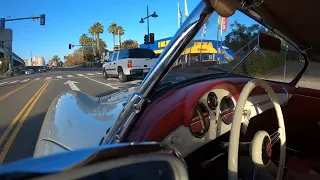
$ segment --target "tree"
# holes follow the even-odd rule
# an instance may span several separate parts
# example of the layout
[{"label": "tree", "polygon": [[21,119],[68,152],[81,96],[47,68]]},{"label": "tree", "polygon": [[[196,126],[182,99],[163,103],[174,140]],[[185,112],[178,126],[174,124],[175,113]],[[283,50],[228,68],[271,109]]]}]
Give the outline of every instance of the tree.
[{"label": "tree", "polygon": [[104,27],[101,23],[97,22],[93,25],[94,27],[94,31],[97,37],[96,36],[97,46],[98,51],[100,48],[100,33],[101,35],[104,31]]},{"label": "tree", "polygon": [[50,61],[49,59],[49,64],[53,65],[54,63],[56,67],[57,65],[58,67],[58,62],[60,61],[60,57],[58,55],[54,55]]},{"label": "tree", "polygon": [[112,22],[110,26],[108,28],[108,32],[111,33],[112,33],[113,37],[113,48],[115,45],[115,36],[117,28],[117,24],[113,22]]},{"label": "tree", "polygon": [[92,25],[88,30],[91,35],[92,35],[92,39],[91,43],[93,51],[94,54],[95,52],[95,48],[94,44],[95,40],[95,33],[96,33],[94,25]]},{"label": "tree", "polygon": [[125,31],[122,26],[117,26],[116,31],[117,35],[118,33],[119,42],[120,48],[121,46],[121,37],[124,33]]},{"label": "tree", "polygon": [[89,39],[87,35],[86,34],[82,34],[79,39],[79,43],[81,46],[88,45],[88,39]]},{"label": "tree", "polygon": [[99,54],[102,55],[102,54],[105,50],[107,47],[106,43],[101,39],[99,40],[100,44],[99,49]]},{"label": "tree", "polygon": [[121,45],[122,45],[121,48],[123,49],[138,48],[139,46],[138,42],[135,40],[130,39],[128,40],[123,41]]}]

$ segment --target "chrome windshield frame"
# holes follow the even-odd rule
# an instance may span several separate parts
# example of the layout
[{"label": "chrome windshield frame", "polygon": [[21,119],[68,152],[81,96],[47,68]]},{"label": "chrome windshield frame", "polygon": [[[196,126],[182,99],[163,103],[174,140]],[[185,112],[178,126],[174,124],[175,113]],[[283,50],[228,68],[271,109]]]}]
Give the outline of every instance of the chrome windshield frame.
[{"label": "chrome windshield frame", "polygon": [[124,107],[113,127],[110,130],[103,144],[112,144],[121,142],[126,134],[128,129],[133,123],[137,115],[142,112],[142,108],[144,104],[149,101],[147,97],[148,97],[154,88],[159,84],[161,80],[168,72],[171,68],[173,64],[180,55],[185,48],[194,37],[214,11],[211,6],[209,1],[205,0],[200,2],[180,28],[172,38],[167,46],[161,54],[153,67],[143,81],[139,87],[139,90],[132,95],[124,105]]}]

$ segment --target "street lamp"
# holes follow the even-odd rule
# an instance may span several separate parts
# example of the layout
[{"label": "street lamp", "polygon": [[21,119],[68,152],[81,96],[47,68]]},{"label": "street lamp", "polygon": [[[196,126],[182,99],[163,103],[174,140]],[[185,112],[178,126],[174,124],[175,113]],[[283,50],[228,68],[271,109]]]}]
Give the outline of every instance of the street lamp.
[{"label": "street lamp", "polygon": [[145,21],[143,20],[147,19],[147,28],[148,42],[148,49],[150,46],[149,44],[150,40],[149,25],[149,17],[157,18],[158,16],[155,11],[153,14],[149,15],[149,10],[147,5],[147,16],[143,18],[142,17],[139,23],[143,24]]}]

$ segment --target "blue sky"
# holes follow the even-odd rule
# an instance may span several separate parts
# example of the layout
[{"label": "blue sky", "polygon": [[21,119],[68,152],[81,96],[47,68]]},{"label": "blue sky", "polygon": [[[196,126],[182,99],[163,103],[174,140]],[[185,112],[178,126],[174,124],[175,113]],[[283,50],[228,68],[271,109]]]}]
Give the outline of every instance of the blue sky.
[{"label": "blue sky", "polygon": [[[13,51],[22,58],[30,58],[32,49],[32,56],[43,56],[47,61],[57,54],[62,58],[65,55],[72,53],[74,49],[68,50],[68,44],[78,44],[79,37],[84,33],[88,33],[88,29],[94,22],[99,22],[105,27],[105,31],[100,37],[107,43],[108,49],[112,49],[112,35],[106,31],[108,27],[113,21],[125,28],[125,33],[122,37],[122,40],[131,39],[137,40],[141,45],[143,42],[143,37],[147,30],[147,23],[141,24],[139,22],[141,18],[146,16],[146,7],[148,4],[150,13],[154,11],[160,16],[156,19],[150,19],[150,32],[155,32],[155,40],[172,36],[177,30],[177,0],[92,0],[88,1],[80,0],[76,1],[66,0],[2,0],[1,6],[6,8],[1,8],[0,17],[9,18],[29,17],[33,15],[46,14],[46,25],[41,27],[39,21],[26,20],[6,22],[6,28],[13,28]],[[240,23],[251,24],[252,22],[238,12],[235,16],[229,18],[228,29],[227,34],[230,30],[230,25],[235,19],[240,20]],[[188,0],[189,15],[196,6],[201,0]],[[216,37],[216,25],[212,25],[212,28],[208,27],[206,31],[210,31],[211,37]],[[183,16],[184,14],[183,0],[180,0],[180,5]],[[217,24],[215,22],[209,24]]]},{"label": "blue sky", "polygon": [[[74,51],[68,49],[68,44],[78,44],[78,39],[82,33],[87,33],[88,29],[93,23],[98,21],[104,25],[106,31],[112,21],[123,26],[126,31],[121,40],[133,39],[141,43],[143,42],[143,37],[147,30],[147,25],[139,23],[140,18],[146,16],[146,6],[149,5],[149,12],[155,11],[160,16],[156,19],[150,19],[150,31],[155,33],[155,38],[158,39],[172,36],[177,30],[177,0],[151,0],[92,0],[88,1],[80,0],[76,1],[66,0],[2,0],[1,5],[0,17],[8,18],[9,16],[12,18],[27,17],[36,14],[46,14],[46,25],[41,27],[39,21],[26,20],[18,21],[6,22],[6,28],[13,28],[13,51],[23,58],[29,58],[31,49],[34,56],[43,56],[48,61],[52,56],[56,54],[62,57]],[[100,37],[107,43],[108,48],[112,48],[112,35],[105,31]],[[189,14],[192,10],[200,1],[189,0]],[[180,5],[183,6],[183,0],[181,0]],[[185,12],[182,6],[180,11]]]}]

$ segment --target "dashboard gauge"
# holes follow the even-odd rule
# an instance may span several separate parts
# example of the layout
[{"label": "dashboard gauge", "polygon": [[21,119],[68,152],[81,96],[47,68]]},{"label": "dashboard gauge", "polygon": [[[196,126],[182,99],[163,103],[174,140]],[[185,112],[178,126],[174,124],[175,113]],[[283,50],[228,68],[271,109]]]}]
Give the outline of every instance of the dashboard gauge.
[{"label": "dashboard gauge", "polygon": [[190,131],[193,136],[197,138],[201,138],[205,136],[209,129],[210,125],[210,117],[209,112],[205,105],[201,103],[199,103],[194,111],[190,126],[189,127]]},{"label": "dashboard gauge", "polygon": [[208,106],[211,110],[215,110],[218,104],[218,100],[217,96],[214,92],[210,92],[207,97],[207,102]]},{"label": "dashboard gauge", "polygon": [[233,100],[232,101],[231,97],[226,96],[224,97],[223,97],[220,103],[220,117],[223,122],[228,125],[232,123],[233,117],[233,115],[235,107]]}]

